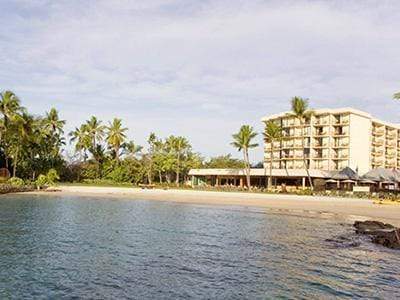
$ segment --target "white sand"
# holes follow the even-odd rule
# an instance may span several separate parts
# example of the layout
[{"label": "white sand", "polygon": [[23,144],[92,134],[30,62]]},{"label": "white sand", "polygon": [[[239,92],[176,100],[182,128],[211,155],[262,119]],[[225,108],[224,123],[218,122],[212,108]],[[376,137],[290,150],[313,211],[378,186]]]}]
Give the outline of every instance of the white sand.
[{"label": "white sand", "polygon": [[[329,197],[287,195],[229,192],[219,192],[169,189],[169,190],[156,189],[150,190],[144,190],[136,188],[97,187],[77,186],[60,186],[58,194],[73,194],[85,196],[93,195],[119,197],[134,199],[169,201],[184,203],[214,205],[227,205],[268,208],[274,210],[309,213],[332,214],[342,216],[351,219],[364,219],[366,218],[388,222],[400,227],[400,205],[374,205],[372,200],[364,199],[341,198]],[[44,193],[42,192],[32,192],[35,193]]]}]

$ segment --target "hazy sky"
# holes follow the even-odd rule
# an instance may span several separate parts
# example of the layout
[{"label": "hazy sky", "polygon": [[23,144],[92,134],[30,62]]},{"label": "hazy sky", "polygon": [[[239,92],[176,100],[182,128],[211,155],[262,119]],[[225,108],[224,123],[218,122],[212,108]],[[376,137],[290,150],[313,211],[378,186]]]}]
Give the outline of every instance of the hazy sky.
[{"label": "hazy sky", "polygon": [[[391,122],[400,122],[400,104],[392,100],[392,94],[400,89],[400,1],[268,1],[234,0],[196,1],[186,0],[90,1],[0,0],[0,90],[12,89],[32,112],[41,113],[53,106],[61,111],[61,117],[68,120],[67,131],[77,126],[92,114],[106,121],[116,116],[122,118],[129,130],[129,136],[142,145],[151,130],[162,136],[173,134],[188,136],[195,150],[207,155],[237,153],[230,145],[231,135],[241,124],[248,123],[261,132],[262,126],[260,120],[263,116],[289,109],[289,98],[296,95],[309,98],[313,108],[350,106],[364,110]],[[262,146],[253,153],[254,161],[262,158]]]}]

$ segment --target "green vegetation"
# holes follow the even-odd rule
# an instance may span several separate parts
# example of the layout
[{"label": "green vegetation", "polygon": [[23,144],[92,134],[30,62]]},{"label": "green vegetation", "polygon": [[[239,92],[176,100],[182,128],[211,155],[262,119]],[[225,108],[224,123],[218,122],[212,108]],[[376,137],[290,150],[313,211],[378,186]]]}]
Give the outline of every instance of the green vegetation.
[{"label": "green vegetation", "polygon": [[224,155],[211,158],[210,160],[204,163],[204,167],[206,168],[227,169],[245,168],[245,161],[233,158],[232,158],[230,154],[226,155]]},{"label": "green vegetation", "polygon": [[395,100],[400,100],[400,92],[398,92],[394,94],[393,97]]},{"label": "green vegetation", "polygon": [[240,151],[244,152],[243,153],[244,158],[246,175],[247,187],[249,188],[251,187],[250,174],[250,168],[249,155],[248,153],[249,149],[257,147],[258,145],[257,143],[253,143],[254,138],[258,135],[257,134],[253,129],[254,128],[248,125],[243,125],[238,132],[232,135],[233,139],[232,145]]},{"label": "green vegetation", "polygon": [[12,186],[23,185],[29,182],[34,182],[40,187],[53,185],[59,180],[66,182],[77,182],[97,184],[133,184],[146,183],[173,184],[177,186],[188,180],[188,171],[192,168],[201,168],[206,163],[202,157],[193,151],[190,143],[185,137],[172,135],[164,139],[158,137],[152,132],[149,137],[147,149],[128,139],[127,134],[128,128],[124,127],[121,119],[115,118],[106,125],[95,116],[91,116],[88,120],[67,134],[69,144],[74,151],[73,157],[68,159],[62,154],[66,145],[64,134],[65,121],[60,118],[57,110],[53,108],[41,116],[30,114],[27,109],[22,106],[19,98],[12,91],[5,91],[0,94],[0,166],[9,170],[13,177],[8,182]]},{"label": "green vegetation", "polygon": [[291,100],[292,112],[289,114],[299,120],[302,138],[302,144],[303,160],[304,168],[306,171],[308,178],[311,190],[313,190],[313,185],[311,177],[309,171],[309,165],[307,162],[307,157],[311,154],[308,152],[306,152],[305,134],[305,126],[307,122],[309,122],[313,112],[310,108],[309,110],[308,100],[300,97],[293,97]]},{"label": "green vegetation", "polygon": [[282,130],[281,126],[276,123],[275,122],[270,120],[266,122],[266,125],[264,133],[264,140],[265,142],[270,144],[270,150],[269,148],[270,153],[269,168],[268,189],[270,190],[272,187],[272,177],[273,159],[274,147],[274,143],[279,141],[283,138],[282,134]]}]

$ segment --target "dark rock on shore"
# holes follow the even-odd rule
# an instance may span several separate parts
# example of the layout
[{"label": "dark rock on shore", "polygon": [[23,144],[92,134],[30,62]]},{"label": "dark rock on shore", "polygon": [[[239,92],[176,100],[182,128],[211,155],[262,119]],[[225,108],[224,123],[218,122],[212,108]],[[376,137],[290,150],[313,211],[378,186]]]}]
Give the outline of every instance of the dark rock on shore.
[{"label": "dark rock on shore", "polygon": [[400,229],[395,227],[392,225],[377,221],[356,221],[354,225],[357,234],[363,234],[370,235],[373,243],[379,244],[389,248],[400,249]]}]

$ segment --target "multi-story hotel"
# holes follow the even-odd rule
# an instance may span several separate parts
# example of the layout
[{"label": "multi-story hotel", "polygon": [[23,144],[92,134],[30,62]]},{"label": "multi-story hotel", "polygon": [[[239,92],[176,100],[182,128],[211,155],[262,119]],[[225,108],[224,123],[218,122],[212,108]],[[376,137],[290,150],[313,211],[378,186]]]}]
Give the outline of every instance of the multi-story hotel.
[{"label": "multi-story hotel", "polygon": [[[300,169],[304,168],[303,154],[306,157],[306,163],[310,169],[323,170],[340,170],[345,167],[349,167],[363,174],[374,168],[380,167],[385,168],[400,168],[400,125],[392,124],[374,118],[368,113],[349,108],[340,109],[325,109],[315,110],[312,116],[301,125],[299,120],[287,113],[283,113],[266,117],[261,120],[265,122],[272,120],[282,127],[282,134],[284,138],[280,141],[273,144],[265,142],[265,168],[270,168],[271,146],[273,150],[272,154],[273,160],[272,169]],[[303,143],[305,147],[303,153]]]}]

